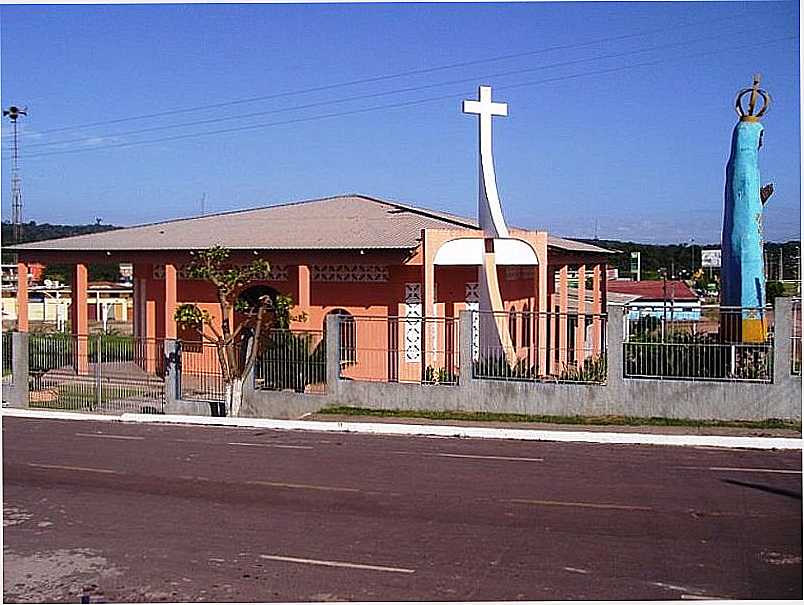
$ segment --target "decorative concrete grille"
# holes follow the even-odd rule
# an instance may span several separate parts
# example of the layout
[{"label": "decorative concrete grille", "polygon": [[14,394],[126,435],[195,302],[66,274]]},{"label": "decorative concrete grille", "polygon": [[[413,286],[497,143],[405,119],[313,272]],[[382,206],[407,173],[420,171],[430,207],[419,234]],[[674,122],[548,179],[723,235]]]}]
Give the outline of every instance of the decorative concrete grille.
[{"label": "decorative concrete grille", "polygon": [[421,328],[422,306],[422,285],[419,283],[406,283],[405,286],[405,357],[406,362],[419,362],[421,359]]},{"label": "decorative concrete grille", "polygon": [[467,282],[465,286],[465,295],[466,309],[473,312],[472,319],[472,352],[473,360],[477,361],[479,358],[479,341],[480,327],[479,308],[479,282]]},{"label": "decorative concrete grille", "polygon": [[389,279],[389,272],[388,267],[383,265],[337,264],[330,264],[326,265],[311,265],[311,280],[317,282],[387,282]]},{"label": "decorative concrete grille", "polygon": [[[288,281],[288,267],[284,265],[272,265],[270,271],[268,278],[269,281]],[[153,278],[160,280],[165,278],[165,264],[155,264],[152,273]],[[177,278],[183,280],[190,280],[187,271],[188,265],[182,264],[177,267]]]}]

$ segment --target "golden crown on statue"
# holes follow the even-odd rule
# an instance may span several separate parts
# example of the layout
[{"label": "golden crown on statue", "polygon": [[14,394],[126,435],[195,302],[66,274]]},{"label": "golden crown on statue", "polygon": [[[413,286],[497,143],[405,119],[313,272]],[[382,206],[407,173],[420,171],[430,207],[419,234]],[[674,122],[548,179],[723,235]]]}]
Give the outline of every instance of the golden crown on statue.
[{"label": "golden crown on statue", "polygon": [[[765,114],[769,107],[771,100],[769,93],[763,89],[758,88],[761,78],[761,74],[755,74],[753,78],[753,83],[751,88],[742,89],[737,95],[735,101],[735,109],[740,118],[740,121],[747,121],[752,122],[759,121],[761,117]],[[750,93],[747,112],[742,103],[742,99]],[[761,108],[755,112],[758,97],[761,97],[763,101]]]}]

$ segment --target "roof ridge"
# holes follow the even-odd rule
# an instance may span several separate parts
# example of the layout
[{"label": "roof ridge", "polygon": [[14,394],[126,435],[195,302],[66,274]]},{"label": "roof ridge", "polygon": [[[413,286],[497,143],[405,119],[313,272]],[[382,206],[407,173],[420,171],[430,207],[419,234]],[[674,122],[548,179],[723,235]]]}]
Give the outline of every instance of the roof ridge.
[{"label": "roof ridge", "polygon": [[455,223],[465,227],[476,228],[476,225],[471,223],[471,219],[446,212],[438,211],[392,200],[388,200],[363,194],[353,194],[354,197],[360,197],[364,198],[387,205],[402,209],[428,217]]}]

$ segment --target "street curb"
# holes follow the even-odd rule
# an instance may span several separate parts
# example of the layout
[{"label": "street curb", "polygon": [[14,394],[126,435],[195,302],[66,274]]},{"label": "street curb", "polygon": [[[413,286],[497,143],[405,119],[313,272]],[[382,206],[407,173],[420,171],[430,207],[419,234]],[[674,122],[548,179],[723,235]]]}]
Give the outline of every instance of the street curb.
[{"label": "street curb", "polygon": [[454,426],[328,421],[308,421],[249,418],[226,418],[174,415],[160,415],[125,413],[119,416],[6,408],[1,411],[3,416],[66,420],[84,420],[155,424],[176,424],[286,430],[302,430],[322,432],[341,432],[386,435],[409,435],[433,437],[455,437],[485,439],[504,439],[534,441],[597,443],[604,444],[630,444],[676,446],[701,446],[730,448],[802,450],[802,439],[774,437],[744,437],[697,435],[663,435],[639,433],[616,433],[573,431],[562,431]]}]

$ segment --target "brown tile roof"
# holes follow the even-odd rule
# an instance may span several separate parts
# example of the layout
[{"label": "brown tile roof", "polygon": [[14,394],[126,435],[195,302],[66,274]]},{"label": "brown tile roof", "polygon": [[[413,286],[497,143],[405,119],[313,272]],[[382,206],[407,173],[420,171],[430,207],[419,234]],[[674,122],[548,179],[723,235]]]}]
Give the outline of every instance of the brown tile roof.
[{"label": "brown tile roof", "polygon": [[[639,300],[665,300],[665,286],[663,280],[645,280],[641,281],[617,280],[609,280],[606,285],[608,292],[635,296]],[[698,300],[698,297],[685,282],[668,280],[666,283],[666,292],[667,300],[673,299],[678,300]]]},{"label": "brown tile roof", "polygon": [[[197,250],[219,245],[232,249],[298,250],[303,249],[411,249],[418,246],[421,230],[425,228],[477,228],[477,221],[468,218],[357,194],[351,194],[168,221],[91,234],[34,242],[17,246],[18,250],[94,251],[163,250]],[[585,243],[550,236],[548,244],[562,249],[603,253],[611,252]]]}]

